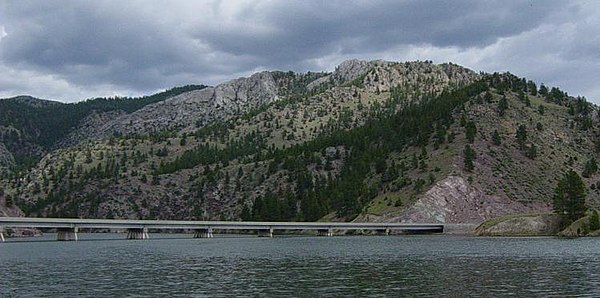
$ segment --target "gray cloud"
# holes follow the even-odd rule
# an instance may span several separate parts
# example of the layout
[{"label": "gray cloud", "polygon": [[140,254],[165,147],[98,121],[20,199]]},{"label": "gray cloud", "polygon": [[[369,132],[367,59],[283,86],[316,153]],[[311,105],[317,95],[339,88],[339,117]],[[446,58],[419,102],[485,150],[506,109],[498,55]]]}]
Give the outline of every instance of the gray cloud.
[{"label": "gray cloud", "polygon": [[146,94],[157,90],[190,83],[216,83],[263,69],[330,70],[344,59],[356,57],[367,59],[432,59],[439,62],[452,61],[475,69],[488,71],[507,70],[541,81],[558,85],[572,93],[600,99],[600,91],[595,85],[595,71],[600,63],[598,5],[594,2],[518,1],[221,1],[204,2],[190,1],[70,1],[57,3],[34,1],[0,3],[0,74],[0,96],[25,94],[68,101],[79,100],[93,96]]}]

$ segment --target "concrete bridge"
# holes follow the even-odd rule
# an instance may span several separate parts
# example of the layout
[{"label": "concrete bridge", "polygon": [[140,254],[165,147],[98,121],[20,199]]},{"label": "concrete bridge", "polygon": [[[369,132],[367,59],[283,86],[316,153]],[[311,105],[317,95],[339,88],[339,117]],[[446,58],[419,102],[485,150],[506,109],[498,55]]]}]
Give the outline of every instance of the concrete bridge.
[{"label": "concrete bridge", "polygon": [[444,224],[387,223],[360,223],[338,222],[244,222],[222,221],[183,221],[161,220],[133,220],[111,219],[86,219],[64,218],[37,218],[15,217],[0,217],[0,233],[1,241],[4,241],[3,228],[52,228],[57,230],[57,240],[68,241],[78,239],[78,230],[83,229],[127,229],[127,239],[149,239],[149,230],[164,230],[168,229],[193,230],[195,238],[212,238],[215,230],[223,231],[230,230],[256,230],[258,236],[267,237],[273,237],[273,230],[309,230],[316,231],[318,236],[334,236],[334,231],[345,230],[370,230],[382,235],[387,235],[392,231],[397,230],[409,233],[444,233]]}]

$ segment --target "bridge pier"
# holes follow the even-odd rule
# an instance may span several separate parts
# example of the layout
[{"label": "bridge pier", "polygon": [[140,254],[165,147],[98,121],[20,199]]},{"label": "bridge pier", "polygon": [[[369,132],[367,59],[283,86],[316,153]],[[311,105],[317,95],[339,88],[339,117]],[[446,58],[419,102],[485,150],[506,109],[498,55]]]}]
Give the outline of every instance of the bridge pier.
[{"label": "bridge pier", "polygon": [[333,229],[329,228],[330,229],[321,229],[317,230],[317,236],[322,236],[329,237],[333,236]]},{"label": "bridge pier", "polygon": [[57,240],[60,241],[77,241],[78,239],[78,229],[79,228],[76,227],[72,228],[57,228]]},{"label": "bridge pier", "polygon": [[257,236],[260,237],[267,237],[272,238],[273,236],[273,229],[271,228],[267,229],[261,229],[257,230]]},{"label": "bridge pier", "polygon": [[0,226],[0,241],[3,242],[5,241],[4,234],[4,228]]},{"label": "bridge pier", "polygon": [[384,229],[376,230],[376,234],[378,235],[387,236],[390,234],[390,230],[391,229],[388,228]]},{"label": "bridge pier", "polygon": [[208,228],[206,229],[196,229],[194,234],[194,238],[213,238],[213,230],[212,228]]},{"label": "bridge pier", "polygon": [[142,240],[149,239],[148,229],[146,228],[129,228],[127,231],[127,239],[132,240]]}]

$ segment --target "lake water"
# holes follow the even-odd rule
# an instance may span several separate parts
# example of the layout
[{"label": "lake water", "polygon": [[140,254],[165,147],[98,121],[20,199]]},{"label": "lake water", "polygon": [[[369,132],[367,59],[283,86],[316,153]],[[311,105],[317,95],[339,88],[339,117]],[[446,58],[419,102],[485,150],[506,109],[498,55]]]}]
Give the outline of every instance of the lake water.
[{"label": "lake water", "polygon": [[192,239],[190,235],[151,235],[151,240],[122,240],[123,234],[80,234],[81,242],[53,242],[55,235],[47,235],[42,238],[10,240],[0,244],[0,296],[59,296],[63,297],[84,296],[131,296],[135,297],[158,296],[211,296],[417,296],[558,296],[600,296],[600,238],[567,239],[547,238],[482,238],[439,235],[435,236],[347,236],[331,237],[277,236],[273,238],[260,238],[249,236]]}]

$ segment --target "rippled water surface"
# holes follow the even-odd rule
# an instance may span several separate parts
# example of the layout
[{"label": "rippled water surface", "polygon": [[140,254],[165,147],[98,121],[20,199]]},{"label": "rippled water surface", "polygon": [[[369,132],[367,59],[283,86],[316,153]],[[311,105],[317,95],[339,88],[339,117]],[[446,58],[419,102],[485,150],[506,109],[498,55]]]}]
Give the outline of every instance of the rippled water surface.
[{"label": "rippled water surface", "polygon": [[82,234],[79,242],[53,242],[55,235],[47,235],[42,239],[10,240],[0,244],[0,297],[21,296],[135,296],[375,296],[545,296],[600,296],[600,239],[510,238],[482,238],[447,236],[416,236],[294,237],[257,238],[247,236],[204,239],[192,239],[190,235],[156,235],[150,240],[121,240],[118,234]]}]

